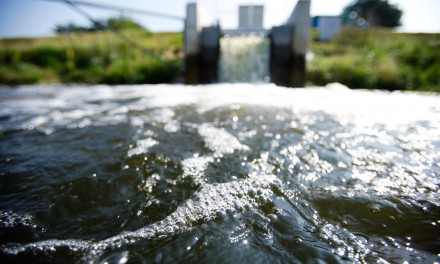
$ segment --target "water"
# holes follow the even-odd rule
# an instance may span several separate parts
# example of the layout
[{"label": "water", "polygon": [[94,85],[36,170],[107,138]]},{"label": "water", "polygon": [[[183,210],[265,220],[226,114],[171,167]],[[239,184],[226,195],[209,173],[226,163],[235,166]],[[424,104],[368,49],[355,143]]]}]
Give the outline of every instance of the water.
[{"label": "water", "polygon": [[221,38],[220,41],[221,54],[219,64],[219,80],[223,83],[241,83],[245,82],[256,83],[268,82],[269,78],[269,40],[266,38],[261,36],[247,35],[242,36],[228,37],[228,36]]},{"label": "water", "polygon": [[0,90],[0,259],[2,263],[15,262],[98,262],[121,263],[131,262],[164,263],[261,263],[330,262],[431,263],[440,260],[440,198],[439,194],[440,148],[440,99],[438,95],[371,91],[353,91],[336,84],[323,88],[289,89],[267,84],[220,84],[188,87],[176,85],[53,87],[34,86]]}]

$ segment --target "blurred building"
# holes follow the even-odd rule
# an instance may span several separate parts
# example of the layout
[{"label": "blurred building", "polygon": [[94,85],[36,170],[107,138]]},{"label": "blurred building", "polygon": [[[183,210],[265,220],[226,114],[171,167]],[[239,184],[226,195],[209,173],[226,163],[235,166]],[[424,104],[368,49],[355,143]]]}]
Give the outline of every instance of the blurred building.
[{"label": "blurred building", "polygon": [[247,6],[239,6],[239,29],[242,30],[262,29],[263,28],[263,24],[264,6],[260,5],[249,5]]},{"label": "blurred building", "polygon": [[318,31],[318,39],[321,41],[329,41],[340,33],[342,25],[342,18],[339,16],[315,16],[313,19],[313,27],[317,29]]},{"label": "blurred building", "polygon": [[264,5],[243,5],[239,7],[239,22],[238,29],[224,30],[224,34],[235,35],[252,34],[263,35],[268,31],[264,29],[263,23],[264,19]]}]

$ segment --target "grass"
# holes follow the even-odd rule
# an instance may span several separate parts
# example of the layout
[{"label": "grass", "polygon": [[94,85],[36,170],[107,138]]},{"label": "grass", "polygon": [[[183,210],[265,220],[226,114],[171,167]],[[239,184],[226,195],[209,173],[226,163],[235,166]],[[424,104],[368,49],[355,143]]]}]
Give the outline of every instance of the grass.
[{"label": "grass", "polygon": [[[99,84],[174,83],[181,73],[183,62],[183,40],[182,33],[158,33],[154,34],[138,29],[123,30],[123,32],[145,49],[153,51],[157,55],[153,56],[125,42],[110,32],[105,31],[62,35],[54,37],[30,39],[0,39],[0,84],[13,85],[36,83],[82,83]],[[311,50],[314,54],[314,59],[308,63],[307,75],[308,85],[324,85],[331,82],[339,82],[353,88],[368,88],[394,90],[419,90],[440,92],[440,34],[411,34],[395,33],[385,30],[374,30],[344,29],[340,36],[329,42],[312,41]]]},{"label": "grass", "polygon": [[440,34],[414,34],[394,33],[383,29],[365,30],[345,28],[338,37],[329,42],[323,42],[313,41],[311,49],[315,56],[308,66],[308,80],[310,84],[321,85],[331,82],[340,82],[352,88],[371,88],[391,90],[415,90],[440,92]]},{"label": "grass", "polygon": [[154,55],[130,45],[110,32],[96,32],[76,34],[67,34],[48,38],[26,39],[8,39],[0,40],[0,83],[10,85],[30,83],[89,83],[94,84],[98,83],[115,84],[154,83],[173,82],[179,73],[183,57],[182,46],[182,33],[165,33],[153,34],[140,30],[133,30],[126,30],[122,33],[128,36],[145,49],[152,51]]}]

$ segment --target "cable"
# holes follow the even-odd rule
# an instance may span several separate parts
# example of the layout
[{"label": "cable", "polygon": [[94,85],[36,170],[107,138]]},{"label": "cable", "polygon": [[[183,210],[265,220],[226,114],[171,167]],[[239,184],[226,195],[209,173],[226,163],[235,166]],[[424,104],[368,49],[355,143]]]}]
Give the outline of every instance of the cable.
[{"label": "cable", "polygon": [[[113,28],[107,25],[107,28],[121,39],[125,41],[131,45],[141,50],[155,59],[162,63],[165,62],[158,55],[151,50],[145,48],[141,46],[141,45],[134,41],[132,39]],[[76,5],[76,1],[66,0],[61,1],[65,3],[68,5],[77,12],[79,13],[88,19],[93,24],[99,24],[99,22],[95,20],[86,12],[77,6]]]},{"label": "cable", "polygon": [[[142,14],[144,15],[157,17],[159,18],[176,20],[183,21],[185,20],[185,18],[177,16],[161,13],[144,10],[135,9],[133,8],[121,7],[112,5],[100,4],[91,2],[76,0],[70,0],[68,1],[72,4],[80,5],[98,8],[112,10],[121,11],[125,11]],[[41,0],[39,1],[60,2],[65,2],[65,0]]]}]

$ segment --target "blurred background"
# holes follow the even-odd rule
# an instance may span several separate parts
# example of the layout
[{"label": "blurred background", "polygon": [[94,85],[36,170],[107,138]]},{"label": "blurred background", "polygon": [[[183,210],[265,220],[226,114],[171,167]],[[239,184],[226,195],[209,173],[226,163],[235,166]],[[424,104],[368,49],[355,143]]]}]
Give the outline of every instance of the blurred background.
[{"label": "blurred background", "polygon": [[[67,6],[62,1],[26,0],[1,0],[0,5],[0,38],[23,37],[36,37],[53,35],[55,26],[59,24],[73,23],[84,26],[89,24],[88,20]],[[222,28],[236,28],[238,24],[238,6],[246,4],[263,4],[265,8],[264,26],[267,28],[284,23],[290,14],[297,1],[293,0],[255,0],[251,1],[246,0],[221,1],[217,0],[198,0],[201,5],[221,21]],[[396,31],[415,33],[422,32],[436,33],[440,32],[440,21],[437,16],[440,11],[440,2],[436,0],[389,0],[388,2],[403,11],[401,21],[402,25]],[[131,18],[150,30],[154,32],[172,31],[173,32],[183,30],[183,24],[177,21],[148,16],[127,10],[113,11],[90,7],[86,10],[95,18],[100,19],[123,15]],[[133,0],[122,1],[114,0],[92,0],[87,2],[109,5],[121,6],[130,9],[147,10],[181,17],[185,17],[185,7],[189,0],[169,0],[155,1]],[[313,0],[311,4],[311,16],[329,15],[334,16],[341,15],[344,7],[356,1],[350,0]]]},{"label": "blurred background", "polygon": [[[180,81],[184,56],[182,32],[187,1],[179,0],[148,1],[134,0],[126,1],[104,0],[83,1],[74,8],[64,1],[52,0],[1,0],[0,8],[0,84],[11,85],[34,83],[171,83]],[[352,88],[372,88],[392,90],[417,90],[440,91],[440,34],[440,21],[436,17],[440,8],[440,1],[434,0],[332,0],[312,0],[311,13],[313,26],[312,39],[307,67],[307,85],[323,85],[330,82],[340,82]],[[239,1],[199,0],[200,4],[218,21],[223,29],[237,29],[239,19],[238,10],[240,5],[264,5],[264,15],[263,24],[266,29],[282,24],[287,20],[297,1],[276,0]]]}]

